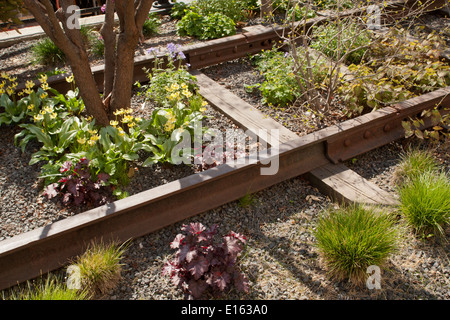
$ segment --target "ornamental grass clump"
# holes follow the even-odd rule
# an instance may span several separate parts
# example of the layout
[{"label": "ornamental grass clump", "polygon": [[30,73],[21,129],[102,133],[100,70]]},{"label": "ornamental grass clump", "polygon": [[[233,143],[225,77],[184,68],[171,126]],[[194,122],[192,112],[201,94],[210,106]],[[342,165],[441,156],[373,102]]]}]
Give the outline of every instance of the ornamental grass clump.
[{"label": "ornamental grass clump", "polygon": [[89,300],[89,295],[87,291],[68,288],[64,280],[57,276],[50,273],[46,278],[40,278],[30,282],[29,280],[27,283],[27,287],[14,289],[7,292],[2,292],[3,300]]},{"label": "ornamental grass clump", "polygon": [[208,288],[215,294],[222,292],[228,287],[234,285],[237,290],[248,292],[248,281],[238,268],[238,259],[239,253],[243,250],[243,246],[246,242],[246,238],[242,235],[232,231],[223,237],[221,242],[214,241],[218,226],[214,225],[208,229],[200,223],[191,223],[182,227],[183,234],[178,234],[170,245],[171,249],[178,249],[175,257],[164,265],[162,272],[163,275],[170,276],[172,283],[194,298],[200,298]]},{"label": "ornamental grass clump", "polygon": [[350,283],[358,286],[364,283],[368,276],[367,271],[368,267],[374,265],[380,267],[384,264],[389,256],[396,250],[400,233],[395,220],[391,215],[372,208],[368,208],[358,205],[351,205],[351,206],[328,210],[318,220],[315,232],[315,236],[317,240],[318,247],[327,269],[330,276],[340,280],[348,279]]},{"label": "ornamental grass clump", "polygon": [[417,149],[411,149],[401,154],[401,160],[399,165],[396,169],[393,174],[393,183],[398,186],[399,186],[427,171],[434,172],[438,172],[438,165],[432,154],[429,151]]},{"label": "ornamental grass clump", "polygon": [[425,238],[429,238],[433,236],[437,236],[442,239],[445,237],[445,229],[450,223],[450,180],[447,174],[443,172],[429,171],[425,171],[407,182],[397,189],[400,197],[400,209],[409,226],[413,228],[418,236]]},{"label": "ornamental grass clump", "polygon": [[115,288],[121,277],[121,273],[122,265],[121,260],[128,246],[128,242],[121,245],[115,243],[107,244],[100,242],[91,245],[76,261],[73,265],[76,269],[78,273],[79,281],[82,290],[84,290],[94,297],[100,297]]},{"label": "ornamental grass clump", "polygon": [[31,49],[34,63],[38,64],[49,65],[55,65],[61,62],[65,62],[66,58],[62,50],[58,47],[56,45],[50,38],[46,37],[36,43]]}]

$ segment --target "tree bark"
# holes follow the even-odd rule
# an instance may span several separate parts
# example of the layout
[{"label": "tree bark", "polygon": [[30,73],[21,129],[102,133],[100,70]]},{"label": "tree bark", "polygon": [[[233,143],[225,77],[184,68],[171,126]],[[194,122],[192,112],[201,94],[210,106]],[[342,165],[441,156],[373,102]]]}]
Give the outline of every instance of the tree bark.
[{"label": "tree bark", "polygon": [[134,2],[123,0],[115,0],[116,9],[120,24],[120,31],[117,43],[114,79],[109,113],[111,114],[116,110],[123,108],[129,108],[131,97],[133,81],[134,59],[135,49],[142,34],[142,28],[144,24],[154,0],[143,0]]},{"label": "tree bark", "polygon": [[[87,53],[82,42],[80,31],[76,29],[71,29],[67,27],[67,16],[65,14],[68,5],[72,4],[71,1],[61,0],[62,8],[55,14],[52,4],[49,0],[24,0],[24,4],[31,13],[50,39],[64,52],[71,67],[74,77],[79,88],[80,95],[85,103],[86,111],[95,118],[97,123],[104,126],[109,123],[108,115],[104,107],[97,88],[96,83],[91,70]],[[61,22],[63,29],[59,24]]]},{"label": "tree bark", "polygon": [[[71,0],[60,0],[61,8],[55,13],[50,0],[24,0],[24,4],[33,15],[49,37],[65,54],[70,65],[82,98],[85,104],[87,112],[96,119],[97,124],[104,126],[109,125],[109,118],[115,110],[122,108],[128,108],[130,105],[133,81],[134,59],[135,49],[142,34],[142,28],[154,0],[107,0],[105,20],[101,33],[105,43],[105,65],[104,100],[101,99],[90,65],[87,52],[82,41],[80,30],[68,27],[67,23],[68,19],[67,10],[68,6],[73,4]],[[115,9],[119,18],[120,28],[118,38],[114,31],[114,11]]]},{"label": "tree bark", "polygon": [[104,84],[103,93],[104,99],[108,99],[113,89],[114,78],[115,68],[115,63],[116,39],[117,37],[114,31],[114,22],[115,2],[111,0],[107,0],[106,3],[105,20],[100,32],[104,41],[104,57],[105,65],[104,80]]}]

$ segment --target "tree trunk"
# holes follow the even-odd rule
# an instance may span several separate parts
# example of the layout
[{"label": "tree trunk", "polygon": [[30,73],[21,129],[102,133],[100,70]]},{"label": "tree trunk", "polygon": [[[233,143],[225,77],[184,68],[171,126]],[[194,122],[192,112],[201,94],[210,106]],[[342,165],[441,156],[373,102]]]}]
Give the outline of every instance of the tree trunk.
[{"label": "tree trunk", "polygon": [[131,101],[131,97],[133,81],[134,61],[135,49],[142,34],[142,28],[145,21],[148,17],[148,13],[153,3],[153,0],[141,0],[136,8],[132,1],[120,0],[115,0],[115,6],[120,24],[120,33],[118,38],[115,59],[115,65],[114,80],[110,104],[109,114],[112,115],[114,111],[123,108],[129,108]]},{"label": "tree trunk", "polygon": [[[81,39],[81,32],[75,28],[68,27],[69,16],[67,12],[68,5],[73,5],[72,0],[60,0],[61,8],[55,13],[50,0],[23,0],[26,7],[34,16],[47,35],[65,54],[70,65],[82,98],[85,104],[87,112],[96,119],[97,124],[104,126],[109,125],[109,118],[115,110],[122,108],[128,108],[130,104],[133,81],[134,59],[135,49],[142,34],[142,28],[154,0],[107,0],[107,5],[104,25],[101,32],[105,42],[105,61],[104,100],[101,99],[90,65],[87,52]],[[116,47],[116,35],[114,31],[114,9],[118,13],[120,25],[120,31]]]},{"label": "tree trunk", "polygon": [[106,5],[105,20],[100,32],[104,41],[104,59],[105,63],[104,82],[103,95],[104,93],[104,99],[108,99],[113,89],[114,78],[115,68],[115,63],[116,39],[117,37],[114,31],[114,21],[115,3],[111,0],[107,0]]},{"label": "tree trunk", "polygon": [[[72,4],[71,1],[61,0],[62,8],[55,13],[52,5],[49,0],[42,0],[38,1],[32,0],[24,0],[24,4],[31,13],[50,39],[63,51],[71,68],[77,84],[79,88],[80,95],[85,103],[86,111],[95,118],[97,123],[104,126],[109,123],[108,116],[101,99],[90,66],[88,56],[81,39],[81,34],[79,30],[68,28],[67,23],[68,18],[65,14],[67,7]],[[63,27],[61,29],[60,21]]]}]

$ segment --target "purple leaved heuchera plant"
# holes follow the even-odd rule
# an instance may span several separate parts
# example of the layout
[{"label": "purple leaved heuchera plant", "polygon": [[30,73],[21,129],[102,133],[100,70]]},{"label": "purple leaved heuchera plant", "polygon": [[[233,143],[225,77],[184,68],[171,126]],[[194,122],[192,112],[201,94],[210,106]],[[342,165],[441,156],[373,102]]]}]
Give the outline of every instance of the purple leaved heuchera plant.
[{"label": "purple leaved heuchera plant", "polygon": [[217,225],[207,228],[200,223],[191,223],[188,225],[183,225],[182,229],[183,233],[178,234],[170,245],[171,249],[177,249],[174,259],[167,262],[163,267],[162,274],[171,277],[172,283],[194,298],[200,298],[207,289],[211,289],[215,293],[222,292],[229,286],[234,285],[239,291],[248,292],[248,279],[237,269],[238,256],[247,240],[243,235],[232,231],[223,237],[221,242],[214,241],[214,237],[217,232]]},{"label": "purple leaved heuchera plant", "polygon": [[110,176],[105,173],[98,173],[95,178],[92,177],[90,167],[90,162],[87,158],[82,158],[76,163],[72,163],[72,161],[66,161],[60,168],[60,173],[62,174],[62,178],[57,182],[51,184],[46,187],[44,194],[49,199],[59,196],[61,196],[63,204],[67,205],[72,203],[75,205],[101,205],[112,201],[112,192],[111,187],[106,184]]}]

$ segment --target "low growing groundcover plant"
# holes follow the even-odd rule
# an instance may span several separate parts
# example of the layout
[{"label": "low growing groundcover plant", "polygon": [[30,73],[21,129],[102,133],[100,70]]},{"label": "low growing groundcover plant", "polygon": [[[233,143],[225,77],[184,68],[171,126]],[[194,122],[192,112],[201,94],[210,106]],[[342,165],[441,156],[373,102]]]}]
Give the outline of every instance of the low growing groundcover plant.
[{"label": "low growing groundcover plant", "polygon": [[183,225],[181,229],[183,233],[178,234],[170,245],[171,249],[177,249],[175,257],[164,265],[162,274],[170,277],[173,284],[180,288],[187,294],[195,298],[200,298],[209,289],[214,295],[224,291],[228,287],[234,285],[237,290],[248,292],[248,281],[245,275],[241,273],[238,267],[238,256],[247,240],[242,234],[231,231],[226,235],[222,237],[222,241],[218,242],[215,238],[218,228],[218,224],[207,228],[200,223],[191,223],[188,225]]}]

